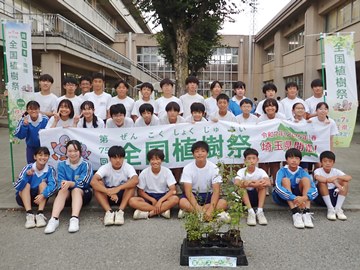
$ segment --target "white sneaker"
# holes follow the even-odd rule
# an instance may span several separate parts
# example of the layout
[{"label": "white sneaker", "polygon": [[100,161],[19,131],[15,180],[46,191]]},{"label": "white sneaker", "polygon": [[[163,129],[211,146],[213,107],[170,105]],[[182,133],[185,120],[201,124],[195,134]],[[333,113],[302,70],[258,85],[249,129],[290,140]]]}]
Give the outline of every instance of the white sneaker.
[{"label": "white sneaker", "polygon": [[256,217],[255,213],[251,212],[248,212],[247,221],[247,225],[251,226],[255,226],[256,224]]},{"label": "white sneaker", "polygon": [[104,220],[104,224],[105,226],[114,225],[115,213],[113,212],[108,211],[105,213]]},{"label": "white sneaker", "polygon": [[161,216],[167,219],[170,219],[171,215],[170,209],[166,210],[165,212],[161,213]]},{"label": "white sneaker", "polygon": [[347,217],[344,213],[342,209],[336,209],[335,211],[336,215],[339,220],[347,220]]},{"label": "white sneaker", "polygon": [[303,221],[302,214],[300,213],[296,213],[292,215],[293,221],[294,226],[297,228],[301,229],[305,228],[304,222]]},{"label": "white sneaker", "polygon": [[75,217],[72,217],[69,222],[68,232],[73,233],[79,231],[79,219]]},{"label": "white sneaker", "polygon": [[26,214],[26,217],[25,228],[30,229],[30,228],[34,228],[36,226],[35,222],[35,218],[34,214],[28,214],[30,213]]},{"label": "white sneaker", "polygon": [[59,220],[54,219],[56,218],[51,217],[44,231],[45,234],[50,234],[54,232],[58,228],[59,224]]},{"label": "white sneaker", "polygon": [[179,209],[178,216],[179,220],[180,219],[184,218],[185,214],[185,212],[181,209]]},{"label": "white sneaker", "polygon": [[134,214],[133,215],[133,219],[137,220],[138,219],[148,219],[149,212],[145,211],[135,210]]},{"label": "white sneaker", "polygon": [[124,223],[124,211],[120,209],[119,210],[115,212],[115,219],[114,224],[117,225],[123,225]]},{"label": "white sneaker", "polygon": [[305,227],[309,228],[313,228],[314,226],[313,221],[312,223],[313,215],[312,217],[313,213],[308,212],[304,214],[303,213],[302,217],[304,224]]},{"label": "white sneaker", "polygon": [[256,213],[256,216],[259,224],[262,225],[267,225],[268,223],[263,211],[261,212]]},{"label": "white sneaker", "polygon": [[336,220],[336,216],[335,209],[328,209],[327,212],[327,218],[328,220],[332,220],[332,221]]},{"label": "white sneaker", "polygon": [[36,223],[36,227],[38,227],[38,228],[46,226],[47,223],[46,222],[47,218],[41,213],[39,215],[38,213],[35,217]]},{"label": "white sneaker", "polygon": [[217,215],[217,219],[220,221],[227,223],[229,223],[231,220],[231,218],[228,212],[224,211],[222,212]]}]

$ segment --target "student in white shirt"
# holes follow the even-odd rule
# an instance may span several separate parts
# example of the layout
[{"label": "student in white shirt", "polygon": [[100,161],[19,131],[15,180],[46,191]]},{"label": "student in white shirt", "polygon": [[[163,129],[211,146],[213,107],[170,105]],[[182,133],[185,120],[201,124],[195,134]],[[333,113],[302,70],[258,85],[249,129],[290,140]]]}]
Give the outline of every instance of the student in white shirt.
[{"label": "student in white shirt", "polygon": [[59,103],[57,113],[54,114],[49,120],[45,128],[65,127],[73,127],[74,125],[73,120],[74,122],[74,111],[73,106],[71,101],[67,99],[64,99]]},{"label": "student in white shirt", "polygon": [[205,108],[204,104],[196,102],[192,104],[190,108],[192,114],[185,118],[185,122],[190,123],[201,122],[205,122],[207,121],[204,116],[205,114]]},{"label": "student in white shirt", "polygon": [[311,83],[311,89],[312,87],[313,95],[309,98],[305,100],[305,101],[309,109],[309,114],[307,118],[309,119],[309,118],[317,116],[316,111],[316,107],[319,102],[324,102],[324,96],[323,85],[322,80],[318,79],[314,79]]},{"label": "student in white shirt", "polygon": [[92,85],[92,81],[91,77],[87,76],[81,76],[79,80],[79,88],[81,89],[81,93],[78,97],[85,101],[85,94],[90,92]]},{"label": "student in white shirt", "polygon": [[[129,86],[127,82],[123,80],[119,80],[114,86],[115,90],[116,88],[117,96],[113,97],[112,98],[107,108],[109,111],[110,106],[115,104],[119,104],[119,103],[124,105],[126,109],[126,117],[131,117],[131,113],[133,109],[135,101],[127,95]],[[110,117],[108,114],[108,118]]]},{"label": "student in white shirt", "polygon": [[183,123],[185,122],[185,120],[182,116],[178,115],[180,114],[180,107],[178,103],[172,101],[167,104],[165,110],[166,110],[166,114],[159,118],[160,122],[160,125],[172,124]]},{"label": "student in white shirt", "polygon": [[194,76],[189,76],[186,80],[185,84],[186,82],[187,93],[179,97],[183,105],[183,111],[184,109],[183,117],[185,118],[191,115],[191,111],[190,108],[193,103],[196,102],[204,104],[204,97],[203,97],[197,93],[198,86],[199,84],[199,80]]},{"label": "student in white shirt", "polygon": [[107,119],[106,124],[106,128],[130,128],[134,126],[134,122],[133,121],[130,117],[126,117],[126,109],[124,105],[120,103],[119,104],[115,104],[111,106],[109,111],[110,115],[111,118]]},{"label": "student in white shirt", "polygon": [[70,100],[72,102],[74,109],[75,115],[80,115],[80,107],[83,101],[81,98],[75,95],[75,92],[77,88],[78,84],[76,79],[72,77],[65,77],[63,83],[63,87],[65,90],[65,95],[62,96],[57,99],[57,101],[56,105],[57,107],[61,100],[66,99]]},{"label": "student in white shirt", "polygon": [[147,103],[151,104],[154,108],[154,113],[157,114],[155,103],[154,99],[151,98],[151,95],[154,89],[153,85],[151,83],[145,82],[140,86],[141,97],[142,96],[141,98],[134,103],[133,109],[131,113],[131,116],[134,121],[135,122],[140,116],[139,107],[143,104]]},{"label": "student in white shirt", "polygon": [[95,110],[93,102],[89,101],[84,101],[81,105],[80,110],[81,108],[81,115],[79,116],[75,116],[74,119],[74,126],[80,128],[104,128],[105,125],[103,120],[98,118],[95,113]]},{"label": "student in white shirt", "polygon": [[[265,100],[269,98],[277,99],[276,98],[277,88],[275,84],[271,83],[268,83],[263,86],[262,90],[265,96],[265,99],[261,100],[258,104],[256,108],[255,113],[258,117],[264,114],[262,107]],[[278,112],[284,114],[284,112],[283,108],[281,104],[279,104],[279,108]]]},{"label": "student in white shirt", "polygon": [[[233,84],[233,90],[234,94],[232,98],[229,103],[229,108],[234,115],[236,116],[242,113],[241,109],[240,108],[240,102],[245,99],[250,99],[245,96],[246,91],[246,87],[245,83],[241,81],[238,81]],[[255,107],[253,104],[253,107],[251,111],[251,113],[254,113],[255,111]]]},{"label": "student in white shirt", "polygon": [[285,88],[287,96],[287,97],[281,100],[280,103],[283,107],[285,116],[287,120],[291,120],[292,116],[292,108],[295,103],[300,102],[304,104],[305,110],[308,115],[309,111],[309,110],[307,105],[304,100],[298,97],[298,85],[294,82],[290,82],[286,84]]},{"label": "student in white shirt", "polygon": [[134,125],[136,127],[156,126],[160,124],[159,118],[155,115],[154,114],[154,109],[152,105],[148,103],[145,103],[140,106],[139,111],[141,116],[137,119]]},{"label": "student in white shirt", "polygon": [[217,96],[217,105],[218,109],[216,112],[209,116],[209,119],[215,122],[216,122],[219,120],[234,122],[236,122],[236,119],[233,113],[228,110],[229,101],[229,97],[225,94],[221,94]]},{"label": "student in white shirt", "polygon": [[160,82],[160,86],[162,90],[163,94],[163,96],[155,100],[155,110],[153,111],[157,112],[158,116],[161,119],[165,114],[166,116],[166,108],[167,104],[171,102],[177,102],[180,108],[180,114],[183,114],[183,106],[181,100],[173,95],[173,88],[174,84],[169,78],[165,78]]},{"label": "student in white shirt", "polygon": [[134,219],[145,219],[159,215],[160,215],[170,220],[170,209],[179,203],[179,199],[176,194],[176,181],[170,169],[169,169],[161,165],[165,157],[163,151],[159,149],[152,149],[147,154],[147,158],[150,164],[150,167],[148,167],[141,172],[139,176],[138,191],[138,197],[134,197],[130,199],[129,204],[132,208],[136,209],[133,216]]},{"label": "student in white shirt", "polygon": [[32,100],[36,100],[40,105],[40,113],[49,117],[53,116],[57,109],[56,102],[56,101],[58,97],[54,94],[49,91],[51,91],[51,87],[54,81],[52,76],[48,74],[44,74],[40,76],[39,81],[40,92],[36,92],[34,95],[34,99]]},{"label": "student in white shirt", "polygon": [[213,81],[210,86],[211,96],[205,99],[205,104],[206,118],[209,119],[209,116],[217,112],[218,111],[217,98],[221,93],[222,91],[222,83],[218,81]]},{"label": "student in white shirt", "polygon": [[247,99],[243,99],[240,103],[240,107],[242,111],[242,113],[236,116],[236,122],[243,125],[256,125],[258,121],[258,117],[251,113],[250,113],[253,107],[253,104],[251,100]]}]

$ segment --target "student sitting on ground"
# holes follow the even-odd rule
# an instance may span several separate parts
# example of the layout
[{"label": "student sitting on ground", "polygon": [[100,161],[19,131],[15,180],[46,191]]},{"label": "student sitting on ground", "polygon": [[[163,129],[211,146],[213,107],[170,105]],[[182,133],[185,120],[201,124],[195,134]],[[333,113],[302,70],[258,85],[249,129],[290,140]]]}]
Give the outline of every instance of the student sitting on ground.
[{"label": "student sitting on ground", "polygon": [[[48,148],[44,147],[39,147],[34,154],[34,158],[35,162],[27,165],[23,168],[17,180],[14,184],[16,191],[16,200],[19,205],[24,207],[26,212],[26,219],[25,228],[43,227],[46,226],[46,217],[42,214],[48,198],[54,194],[56,190],[56,173],[53,167],[47,164],[50,154]],[[32,210],[32,205],[38,205],[38,210],[35,216]]]},{"label": "student sitting on ground", "polygon": [[[124,211],[131,197],[133,197],[135,192],[135,188],[138,183],[138,176],[134,168],[124,160],[125,154],[125,149],[121,146],[112,146],[108,151],[108,156],[110,162],[100,167],[91,180],[91,185],[94,191],[95,197],[100,205],[105,210],[104,224],[105,226],[112,225],[120,225],[124,224]],[[118,211],[114,212],[111,207],[112,204],[118,206]]]},{"label": "student sitting on ground", "polygon": [[179,199],[176,195],[176,186],[175,188],[176,181],[170,169],[169,169],[161,165],[165,157],[163,151],[158,149],[153,149],[148,152],[147,156],[150,166],[142,171],[139,176],[138,193],[138,197],[134,197],[130,199],[129,204],[132,208],[136,209],[133,216],[134,219],[146,219],[153,216],[160,215],[168,219],[170,218],[170,209],[179,203]]}]

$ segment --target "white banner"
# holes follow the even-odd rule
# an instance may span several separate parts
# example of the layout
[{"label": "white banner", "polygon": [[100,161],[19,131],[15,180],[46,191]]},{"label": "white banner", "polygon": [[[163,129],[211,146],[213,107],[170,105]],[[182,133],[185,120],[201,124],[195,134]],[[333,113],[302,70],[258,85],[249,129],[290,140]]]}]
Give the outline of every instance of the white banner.
[{"label": "white banner", "polygon": [[182,124],[120,129],[53,128],[40,131],[41,145],[49,148],[51,154],[50,163],[55,166],[58,161],[66,159],[65,144],[70,140],[76,139],[82,143],[82,156],[92,163],[95,170],[108,162],[107,150],[114,145],[124,146],[126,153],[126,161],[137,169],[142,169],[148,166],[146,155],[148,151],[155,148],[162,149],[165,154],[164,165],[170,168],[182,167],[189,163],[193,158],[191,151],[192,144],[200,139],[205,141],[210,145],[209,157],[215,164],[219,161],[229,164],[236,164],[243,163],[243,151],[250,147],[259,150],[260,162],[268,162],[283,161],[287,149],[296,148],[302,151],[304,161],[318,162],[319,153],[329,149],[330,127],[326,126],[319,127],[310,123],[302,124],[295,124],[289,121],[271,120],[258,125],[245,127],[235,123],[221,121],[217,123],[209,122],[203,122],[192,124]]},{"label": "white banner", "polygon": [[17,126],[18,122],[26,108],[26,104],[31,98],[34,91],[33,78],[32,52],[31,47],[31,24],[26,24],[14,22],[3,22],[3,30],[5,42],[4,54],[4,58],[6,62],[6,76],[8,80],[6,88],[8,91],[9,117],[9,125],[11,140],[13,140],[13,132]]},{"label": "white banner", "polygon": [[355,126],[358,106],[358,100],[356,82],[355,57],[354,52],[354,45],[353,34],[348,34],[344,35],[340,33],[337,35],[326,36],[324,40],[325,48],[326,81],[327,91],[326,101],[330,108],[330,117],[334,119],[339,129],[339,134],[334,137],[334,147],[349,147],[351,142]]}]

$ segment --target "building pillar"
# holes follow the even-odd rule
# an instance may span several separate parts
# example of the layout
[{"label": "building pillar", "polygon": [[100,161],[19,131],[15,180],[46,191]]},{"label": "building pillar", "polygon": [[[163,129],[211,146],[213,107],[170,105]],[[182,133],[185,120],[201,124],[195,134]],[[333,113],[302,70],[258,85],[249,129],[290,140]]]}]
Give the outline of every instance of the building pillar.
[{"label": "building pillar", "polygon": [[54,82],[51,89],[51,92],[58,96],[62,96],[62,81],[61,60],[61,54],[57,52],[47,52],[49,53],[45,53],[41,54],[41,74],[49,74],[54,78]]},{"label": "building pillar", "polygon": [[283,77],[283,52],[287,51],[286,48],[286,40],[283,36],[281,30],[280,30],[275,33],[274,38],[274,83],[277,87],[278,90],[277,95],[281,97],[282,99],[285,95],[285,81]]}]

